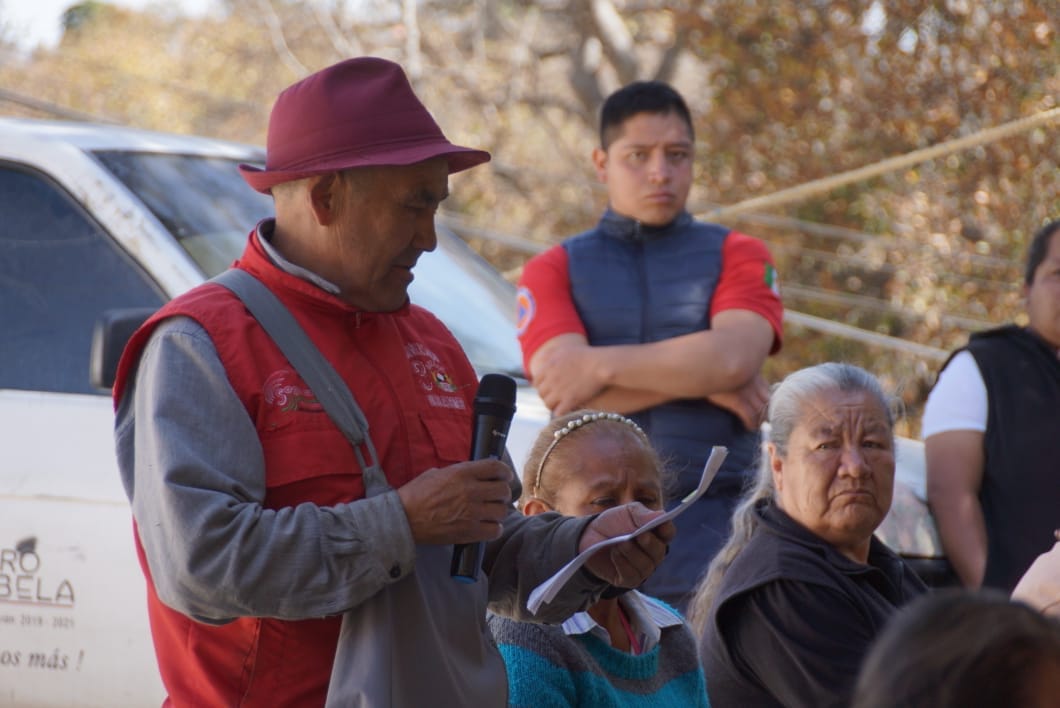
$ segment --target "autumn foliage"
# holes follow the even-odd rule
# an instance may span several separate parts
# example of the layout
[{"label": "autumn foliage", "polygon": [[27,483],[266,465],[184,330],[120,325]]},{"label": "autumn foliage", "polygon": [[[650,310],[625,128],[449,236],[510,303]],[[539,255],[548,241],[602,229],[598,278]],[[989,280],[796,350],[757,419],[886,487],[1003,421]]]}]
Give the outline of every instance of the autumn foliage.
[{"label": "autumn foliage", "polygon": [[[19,54],[5,31],[0,0],[0,114],[56,118],[86,116],[141,127],[261,143],[275,93],[301,76],[347,56],[376,53],[404,63],[423,99],[451,138],[491,150],[491,166],[455,177],[447,215],[462,234],[503,272],[513,276],[531,252],[594,223],[606,199],[589,169],[596,110],[605,94],[632,79],[663,78],[687,97],[696,119],[697,172],[691,207],[700,214],[969,136],[1025,118],[1056,112],[1060,88],[1060,11],[1054,2],[779,1],[775,2],[623,0],[437,0],[346,3],[281,0],[226,0],[208,17],[186,18],[165,4],[139,13],[92,1],[71,6],[59,47]],[[918,434],[920,406],[944,352],[964,342],[969,332],[1020,317],[1024,245],[1039,224],[1060,215],[1060,120],[1054,118],[1014,134],[721,220],[768,241],[778,262],[786,307],[899,340],[874,343],[789,324],[783,352],[768,363],[769,378],[823,359],[851,360],[872,369],[903,396],[910,413],[905,432]],[[907,352],[901,341],[933,348]]]}]

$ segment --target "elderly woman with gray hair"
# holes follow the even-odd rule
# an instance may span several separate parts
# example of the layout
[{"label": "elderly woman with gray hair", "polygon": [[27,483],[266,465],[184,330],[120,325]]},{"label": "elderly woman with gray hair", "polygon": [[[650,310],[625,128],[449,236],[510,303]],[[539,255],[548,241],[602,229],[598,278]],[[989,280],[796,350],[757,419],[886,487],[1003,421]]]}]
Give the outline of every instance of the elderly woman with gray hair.
[{"label": "elderly woman with gray hair", "polygon": [[690,620],[697,635],[711,704],[715,706],[847,706],[861,661],[870,644],[897,608],[926,591],[923,583],[903,561],[872,535],[890,508],[895,467],[893,406],[873,375],[848,364],[827,363],[796,371],[774,388],[767,413],[771,427],[767,463],[734,514],[732,536],[712,562],[690,605]]}]

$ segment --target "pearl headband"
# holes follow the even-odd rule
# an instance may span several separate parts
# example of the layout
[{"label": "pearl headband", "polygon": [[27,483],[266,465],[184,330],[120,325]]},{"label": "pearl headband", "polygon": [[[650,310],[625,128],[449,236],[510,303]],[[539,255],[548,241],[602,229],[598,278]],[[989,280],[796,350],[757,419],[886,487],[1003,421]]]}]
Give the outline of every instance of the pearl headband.
[{"label": "pearl headband", "polygon": [[562,427],[553,432],[553,439],[543,454],[537,468],[535,481],[532,490],[536,494],[539,489],[542,472],[546,461],[559,442],[572,432],[590,423],[602,420],[608,420],[623,423],[630,426],[647,442],[647,437],[641,427],[632,420],[617,413],[596,411],[596,412],[586,413],[569,421]]}]

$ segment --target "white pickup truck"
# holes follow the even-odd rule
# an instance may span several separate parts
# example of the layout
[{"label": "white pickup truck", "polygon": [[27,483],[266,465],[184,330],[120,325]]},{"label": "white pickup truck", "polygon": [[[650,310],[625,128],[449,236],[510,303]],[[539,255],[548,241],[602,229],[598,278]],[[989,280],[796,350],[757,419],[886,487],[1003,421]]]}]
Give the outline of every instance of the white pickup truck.
[{"label": "white pickup truck", "polygon": [[[249,229],[272,210],[271,199],[250,190],[234,168],[238,162],[262,163],[265,157],[259,148],[205,139],[157,134],[117,127],[0,118],[0,475],[0,706],[134,708],[160,705],[164,697],[147,624],[144,580],[135,557],[131,513],[117,472],[113,443],[113,411],[108,389],[93,386],[89,368],[94,329],[105,313],[121,310],[150,310],[226,268],[241,252]],[[515,290],[441,223],[438,249],[420,259],[410,297],[435,312],[458,337],[478,371],[521,375],[521,360],[515,336]],[[530,386],[520,379],[516,415],[509,437],[509,451],[518,463],[549,414]],[[96,358],[96,377],[105,379],[106,361]]]},{"label": "white pickup truck", "polygon": [[[150,310],[226,268],[240,254],[249,228],[271,212],[271,201],[247,187],[234,168],[237,162],[263,162],[263,152],[250,146],[107,126],[0,118],[0,546],[0,706],[84,708],[141,708],[159,705],[164,697],[147,624],[144,581],[134,553],[131,516],[113,457],[113,412],[105,375],[115,348],[93,347],[93,333],[106,314],[124,310]],[[410,296],[436,313],[454,332],[480,373],[505,372],[519,379],[521,367],[514,322],[514,288],[439,223],[439,249],[421,258]],[[912,489],[922,488],[922,449],[916,441],[899,442],[899,481],[895,507],[881,532],[891,545],[918,560],[929,574],[944,569],[930,517]],[[513,459],[519,464],[549,412],[523,380],[508,443]],[[96,384],[89,377],[93,359]]]}]

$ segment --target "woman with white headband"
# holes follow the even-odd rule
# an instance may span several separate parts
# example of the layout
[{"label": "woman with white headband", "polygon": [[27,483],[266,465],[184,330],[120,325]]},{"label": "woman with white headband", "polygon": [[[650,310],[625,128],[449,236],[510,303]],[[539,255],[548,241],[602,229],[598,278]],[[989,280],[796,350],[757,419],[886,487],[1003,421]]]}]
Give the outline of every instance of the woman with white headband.
[{"label": "woman with white headband", "polygon": [[[511,707],[591,706],[595,708],[650,706],[707,707],[708,703],[693,636],[677,609],[637,591],[611,590],[585,611],[576,614],[561,625],[532,624],[492,615],[488,620],[507,667]],[[582,410],[553,419],[540,433],[524,466],[523,493],[517,504],[526,516],[552,511],[568,516],[590,516],[626,503],[638,502],[651,509],[663,509],[663,465],[642,430],[632,421],[616,413]]]}]

